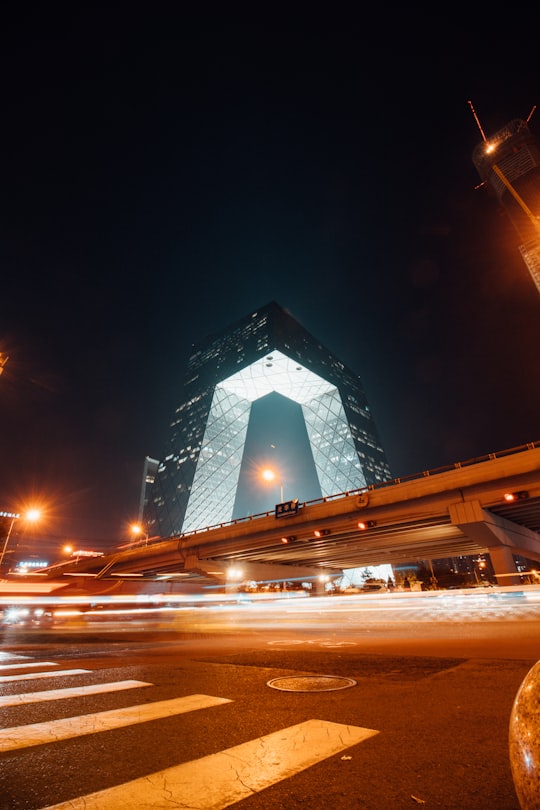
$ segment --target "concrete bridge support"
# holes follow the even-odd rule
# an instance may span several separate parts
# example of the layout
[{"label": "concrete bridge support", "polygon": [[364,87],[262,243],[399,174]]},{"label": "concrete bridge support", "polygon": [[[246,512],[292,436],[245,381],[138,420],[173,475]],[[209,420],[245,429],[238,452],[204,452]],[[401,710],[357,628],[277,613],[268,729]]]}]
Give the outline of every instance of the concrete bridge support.
[{"label": "concrete bridge support", "polygon": [[449,508],[449,513],[452,523],[457,526],[468,536],[484,547],[490,555],[498,585],[521,585],[521,579],[517,571],[514,554],[534,559],[540,559],[540,539],[537,533],[497,515],[482,507],[479,501],[471,500],[452,504]]},{"label": "concrete bridge support", "polygon": [[507,546],[493,546],[488,549],[494,572],[497,581],[497,585],[502,586],[517,585],[521,585],[521,578],[517,572],[515,561],[511,548]]}]

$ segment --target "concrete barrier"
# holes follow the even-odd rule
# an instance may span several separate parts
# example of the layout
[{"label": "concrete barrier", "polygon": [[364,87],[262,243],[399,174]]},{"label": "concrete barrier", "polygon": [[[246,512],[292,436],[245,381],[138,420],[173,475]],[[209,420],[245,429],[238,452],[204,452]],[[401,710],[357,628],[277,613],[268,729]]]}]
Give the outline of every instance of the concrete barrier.
[{"label": "concrete barrier", "polygon": [[509,750],[511,771],[517,796],[522,810],[540,810],[540,661],[538,661],[527,674],[518,691],[512,708],[509,729]]}]

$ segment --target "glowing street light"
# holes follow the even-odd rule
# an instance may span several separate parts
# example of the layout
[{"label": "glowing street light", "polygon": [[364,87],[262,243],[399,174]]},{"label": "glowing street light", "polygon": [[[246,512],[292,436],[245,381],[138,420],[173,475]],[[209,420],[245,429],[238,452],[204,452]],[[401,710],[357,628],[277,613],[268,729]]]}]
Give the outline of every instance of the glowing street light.
[{"label": "glowing street light", "polygon": [[[18,513],[4,512],[0,512],[0,518],[3,517],[11,518],[10,524],[4,543],[0,557],[0,570],[1,568],[16,519],[17,521],[22,516]],[[41,516],[41,511],[36,508],[29,508],[23,516],[26,521],[35,522],[39,520]]]},{"label": "glowing street light", "polygon": [[241,581],[244,575],[243,569],[238,567],[231,567],[226,569],[226,577],[228,581]]},{"label": "glowing street light", "polygon": [[149,544],[148,543],[148,533],[140,523],[134,523],[130,526],[130,530],[134,538],[140,538],[143,534],[144,536],[145,545]]},{"label": "glowing street light", "polygon": [[[275,481],[278,478],[274,470],[270,468],[267,468],[262,471],[261,476],[264,480],[271,482]],[[280,502],[283,503],[284,499],[283,482],[279,479],[280,495]]]}]

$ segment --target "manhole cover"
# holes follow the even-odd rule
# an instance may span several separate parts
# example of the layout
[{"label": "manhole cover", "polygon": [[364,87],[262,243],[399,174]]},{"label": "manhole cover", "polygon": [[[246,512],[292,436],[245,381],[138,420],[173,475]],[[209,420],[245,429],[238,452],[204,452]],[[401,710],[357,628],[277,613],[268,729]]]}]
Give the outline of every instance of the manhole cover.
[{"label": "manhole cover", "polygon": [[356,685],[356,681],[350,678],[337,676],[291,676],[276,678],[268,681],[267,685],[275,689],[283,691],[303,692],[332,691],[343,689]]}]

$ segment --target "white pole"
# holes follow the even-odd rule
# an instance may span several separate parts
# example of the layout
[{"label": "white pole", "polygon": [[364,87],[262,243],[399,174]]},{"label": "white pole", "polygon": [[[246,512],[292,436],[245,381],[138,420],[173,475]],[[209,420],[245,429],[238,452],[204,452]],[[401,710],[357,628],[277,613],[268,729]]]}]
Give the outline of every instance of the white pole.
[{"label": "white pole", "polygon": [[2,565],[3,561],[12,531],[15,521],[18,518],[13,517],[5,540],[1,556],[0,557],[0,566]]}]

